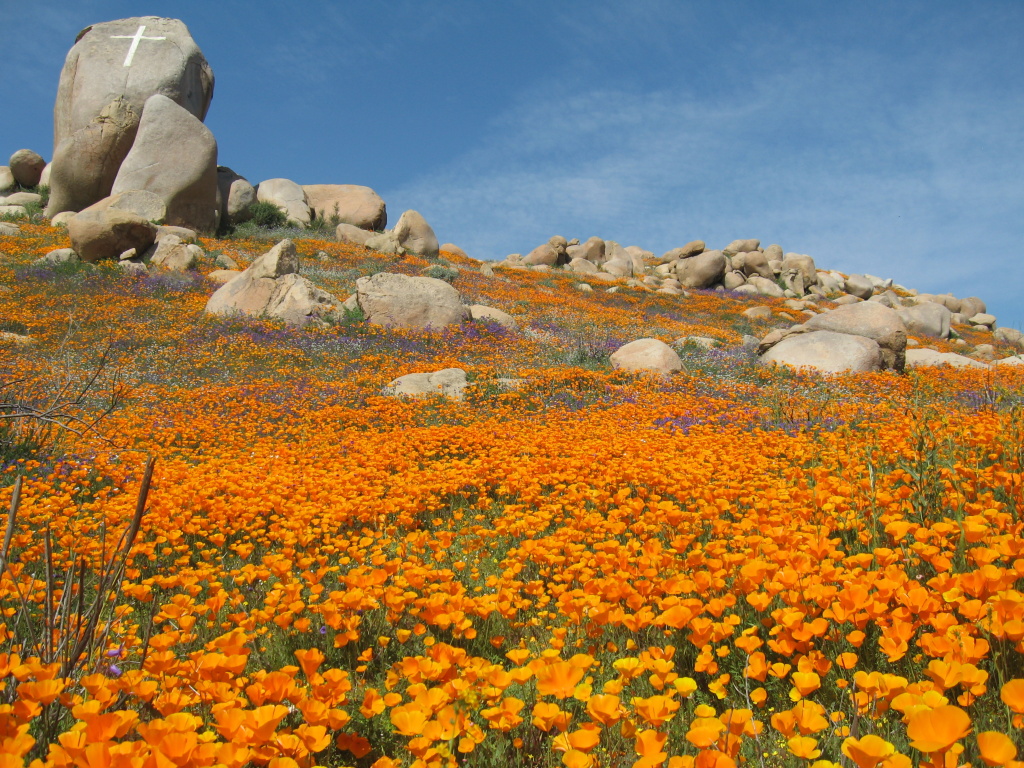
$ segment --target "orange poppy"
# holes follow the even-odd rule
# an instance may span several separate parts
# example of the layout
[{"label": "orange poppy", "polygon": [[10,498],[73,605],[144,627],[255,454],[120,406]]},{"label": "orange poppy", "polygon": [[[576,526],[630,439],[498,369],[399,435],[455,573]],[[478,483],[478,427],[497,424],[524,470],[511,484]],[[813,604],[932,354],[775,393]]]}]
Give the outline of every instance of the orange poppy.
[{"label": "orange poppy", "polygon": [[953,705],[945,705],[932,710],[921,710],[910,716],[907,727],[907,734],[911,741],[911,746],[923,752],[931,753],[945,750],[970,733],[971,719],[965,711]]},{"label": "orange poppy", "polygon": [[858,739],[851,737],[845,739],[840,749],[844,755],[854,761],[859,768],[875,768],[878,764],[891,757],[895,752],[895,746],[874,734],[870,734]]}]

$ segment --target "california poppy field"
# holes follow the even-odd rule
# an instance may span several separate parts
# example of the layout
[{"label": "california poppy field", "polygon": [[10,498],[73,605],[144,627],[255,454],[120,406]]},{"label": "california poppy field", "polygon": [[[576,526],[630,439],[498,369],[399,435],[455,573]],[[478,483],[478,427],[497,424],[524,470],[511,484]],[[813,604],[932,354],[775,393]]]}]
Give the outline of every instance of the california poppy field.
[{"label": "california poppy field", "polygon": [[[388,330],[354,320],[302,329],[267,320],[204,316],[216,253],[247,265],[274,244],[256,237],[200,241],[208,256],[198,272],[129,274],[112,265],[40,264],[37,258],[69,243],[61,229],[24,223],[18,236],[0,237],[0,329],[30,337],[30,344],[2,343],[2,394],[38,417],[0,419],[0,503],[6,526],[0,582],[0,767],[348,766],[380,768],[559,766],[578,768],[1021,766],[1024,754],[1024,379],[1020,366],[977,369],[932,368],[830,377],[762,366],[741,339],[798,321],[779,299],[756,297],[774,316],[754,322],[740,314],[755,300],[708,290],[677,298],[634,289],[578,291],[571,276],[530,271],[481,273],[477,262],[441,252],[466,303],[481,302],[514,315],[519,331],[477,321],[436,333]],[[330,241],[298,239],[303,276],[344,299],[360,276],[385,271],[420,274],[429,260],[380,254]],[[684,368],[667,379],[614,371],[607,356],[641,336],[673,341],[693,334],[717,339],[719,347],[680,346]],[[397,375],[464,368],[471,382],[464,400],[387,398],[381,391]],[[992,341],[960,327],[968,344]]]}]

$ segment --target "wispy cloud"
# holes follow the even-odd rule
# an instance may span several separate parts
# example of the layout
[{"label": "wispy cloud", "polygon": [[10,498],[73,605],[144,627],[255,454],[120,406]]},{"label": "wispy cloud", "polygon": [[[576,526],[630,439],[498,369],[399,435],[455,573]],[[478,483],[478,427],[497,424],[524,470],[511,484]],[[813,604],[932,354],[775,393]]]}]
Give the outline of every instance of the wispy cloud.
[{"label": "wispy cloud", "polygon": [[[821,266],[886,275],[923,290],[982,295],[1010,313],[1012,286],[1023,284],[1015,223],[1024,220],[1024,191],[1016,174],[1024,159],[1024,140],[1016,128],[1024,118],[1024,96],[1004,96],[993,111],[992,94],[967,92],[950,84],[921,81],[912,97],[887,87],[887,61],[858,52],[831,54],[826,65],[813,67],[804,59],[784,69],[775,68],[731,91],[697,96],[682,83],[640,93],[608,88],[574,89],[571,83],[549,84],[534,89],[496,118],[480,141],[439,172],[384,192],[387,200],[400,207],[419,207],[443,239],[452,239],[479,257],[499,259],[511,252],[524,252],[555,234],[585,238],[593,234],[661,251],[699,237],[718,247],[737,237],[758,237],[816,257]],[[843,72],[857,72],[857,77],[844,81]]]}]

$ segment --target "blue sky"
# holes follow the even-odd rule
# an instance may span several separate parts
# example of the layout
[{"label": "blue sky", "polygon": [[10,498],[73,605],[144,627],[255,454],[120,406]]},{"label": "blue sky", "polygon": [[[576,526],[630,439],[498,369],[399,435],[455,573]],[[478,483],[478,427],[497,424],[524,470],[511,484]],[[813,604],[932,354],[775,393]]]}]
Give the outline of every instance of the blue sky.
[{"label": "blue sky", "polygon": [[555,233],[583,239],[595,235],[660,252],[697,238],[719,248],[732,239],[754,237],[814,257],[820,267],[887,276],[918,290],[982,296],[1002,325],[1024,328],[1024,247],[1024,1],[762,2],[635,0],[631,2],[492,2],[446,1],[254,3],[231,0],[24,2],[0,0],[6,29],[17,31],[0,79],[0,156],[25,147],[52,154],[52,110],[59,70],[78,30],[91,23],[138,15],[174,16],[185,21],[215,71],[217,85],[207,122],[219,141],[220,161],[253,181],[282,176],[303,183],[349,183],[370,185],[385,198],[392,222],[407,207],[423,212],[441,240],[455,242],[480,259],[529,250]]}]

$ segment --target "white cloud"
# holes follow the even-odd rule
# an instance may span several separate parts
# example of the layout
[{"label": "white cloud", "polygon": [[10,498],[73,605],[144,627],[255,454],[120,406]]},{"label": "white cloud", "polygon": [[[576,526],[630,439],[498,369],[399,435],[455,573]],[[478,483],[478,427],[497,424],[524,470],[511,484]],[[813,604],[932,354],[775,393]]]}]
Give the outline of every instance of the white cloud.
[{"label": "white cloud", "polygon": [[[836,55],[819,67],[800,65],[767,73],[742,88],[698,98],[680,83],[641,93],[609,88],[572,89],[570,85],[547,84],[528,93],[492,122],[491,129],[458,159],[437,173],[383,193],[393,206],[420,208],[444,240],[453,240],[478,257],[498,259],[513,251],[524,252],[555,234],[585,238],[593,234],[661,252],[696,237],[719,247],[735,237],[754,237],[814,256],[823,267],[888,275],[920,290],[982,295],[1015,325],[1024,319],[1011,301],[1024,273],[1017,251],[1017,223],[1024,220],[1024,190],[1016,176],[1024,158],[1024,140],[1017,128],[1024,118],[1024,97],[1014,96],[993,104],[992,94],[965,92],[943,82],[922,81],[912,99],[886,88],[887,66],[883,59],[850,61],[855,52]],[[847,70],[858,75],[844,82]]]}]

